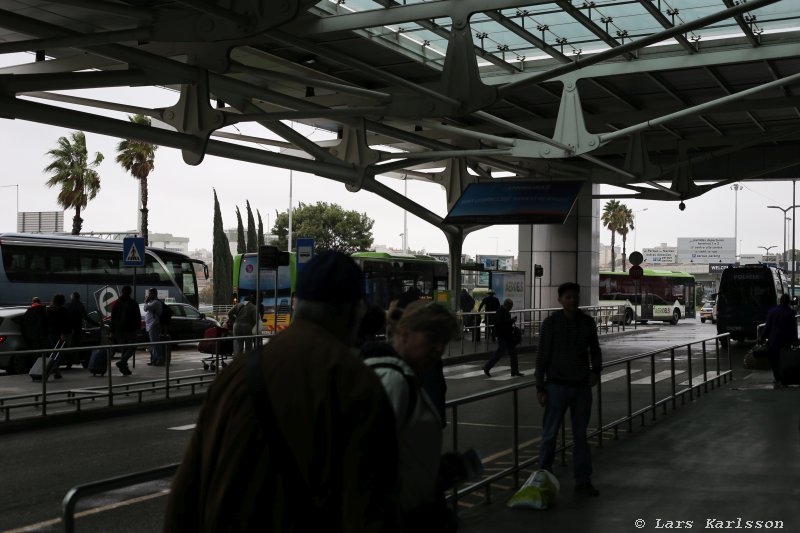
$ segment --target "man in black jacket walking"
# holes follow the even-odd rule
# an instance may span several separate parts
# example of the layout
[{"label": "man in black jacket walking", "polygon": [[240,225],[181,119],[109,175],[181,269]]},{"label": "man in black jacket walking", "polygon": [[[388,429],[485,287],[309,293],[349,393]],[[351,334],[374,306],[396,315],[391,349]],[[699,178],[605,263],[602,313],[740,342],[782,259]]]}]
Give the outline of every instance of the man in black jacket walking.
[{"label": "man in black jacket walking", "polygon": [[[137,337],[141,329],[141,314],[138,303],[132,297],[132,291],[131,287],[126,285],[122,287],[121,296],[114,302],[111,313],[111,333],[114,343],[123,344],[131,344],[137,342]],[[129,358],[135,354],[136,346],[122,348],[121,360],[117,362],[117,366],[122,374],[126,376],[132,374],[127,362]]]},{"label": "man in black jacket walking", "polygon": [[490,371],[503,355],[508,353],[510,358],[511,372],[511,376],[518,377],[525,375],[518,370],[518,358],[513,333],[513,328],[516,321],[516,317],[512,318],[509,311],[513,308],[513,301],[510,299],[505,299],[502,306],[496,311],[494,321],[498,346],[492,358],[484,365],[483,370],[487,377],[491,377]]},{"label": "man in black jacket walking", "polygon": [[536,364],[536,382],[538,401],[545,408],[539,460],[540,468],[551,471],[554,460],[556,443],[561,423],[568,407],[571,415],[573,438],[573,463],[576,493],[598,497],[598,492],[591,483],[592,468],[591,455],[587,438],[587,429],[591,414],[592,398],[592,387],[598,383],[602,364],[596,324],[593,318],[578,309],[580,286],[576,283],[564,283],[558,287],[558,300],[564,309],[555,312],[543,321]]}]

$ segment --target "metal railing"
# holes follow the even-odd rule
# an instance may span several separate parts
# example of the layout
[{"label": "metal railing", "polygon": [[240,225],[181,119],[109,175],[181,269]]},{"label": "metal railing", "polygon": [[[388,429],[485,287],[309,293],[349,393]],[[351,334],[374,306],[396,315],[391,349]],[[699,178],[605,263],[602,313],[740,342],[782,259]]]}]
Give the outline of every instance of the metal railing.
[{"label": "metal railing", "polygon": [[[597,385],[596,401],[597,411],[596,429],[587,433],[587,438],[597,437],[597,446],[602,447],[604,434],[613,430],[614,438],[618,438],[618,428],[627,424],[629,433],[633,431],[633,421],[639,416],[644,426],[647,413],[651,413],[654,421],[657,417],[657,411],[660,406],[666,414],[669,403],[676,410],[678,398],[684,405],[686,394],[692,400],[702,392],[708,392],[709,383],[712,388],[722,380],[733,379],[732,364],[729,345],[725,347],[727,354],[727,370],[721,368],[721,339],[727,337],[728,333],[702,340],[672,346],[610,361],[603,362],[602,370],[624,365],[626,380],[624,414],[605,423],[602,378]],[[452,446],[453,452],[461,449],[458,426],[460,408],[495,397],[509,395],[511,399],[512,430],[511,465],[479,480],[457,488],[447,496],[458,510],[458,499],[483,489],[487,503],[491,500],[491,485],[504,478],[513,476],[515,487],[519,487],[519,472],[538,462],[538,454],[521,461],[519,414],[519,391],[535,388],[535,382],[531,381],[479,393],[446,402],[446,406],[450,411]],[[633,408],[632,373],[631,364],[636,361],[650,361],[650,392],[647,404],[637,409]],[[668,394],[658,399],[656,392],[656,357],[662,354],[669,354],[670,378]],[[686,386],[679,385],[676,377],[684,371],[676,371],[676,353],[682,349],[686,351],[688,382]],[[561,454],[562,465],[566,459],[566,451],[572,446],[572,442],[567,442],[565,423],[561,423],[561,442],[556,451]],[[692,346],[699,347],[699,358],[701,358],[702,375],[693,376]],[[714,371],[709,375],[707,343],[714,343]]]},{"label": "metal railing", "polygon": [[[449,345],[446,356],[458,355],[454,351],[464,354],[468,352],[464,349],[465,337],[475,350],[482,345],[487,352],[491,349],[489,338],[494,337],[493,324],[487,320],[494,312],[458,312],[457,317],[465,334],[460,338],[458,351],[453,349],[453,343]],[[593,318],[597,324],[598,334],[625,331],[624,319],[617,319],[624,316],[624,305],[610,305],[606,306],[584,306],[579,308]],[[562,310],[558,308],[528,309],[510,310],[512,318],[517,317],[516,324],[522,331],[523,341],[527,340],[529,344],[534,342],[539,336],[542,322],[553,313]]]},{"label": "metal railing", "polygon": [[[627,412],[624,416],[603,424],[602,379],[597,386],[597,428],[588,434],[587,438],[598,437],[598,446],[602,447],[603,434],[614,430],[614,439],[618,438],[617,428],[628,423],[629,431],[633,431],[633,420],[640,415],[644,426],[647,412],[651,412],[654,421],[660,405],[666,414],[667,405],[671,402],[673,409],[677,409],[677,398],[681,398],[682,405],[686,394],[692,399],[703,390],[708,393],[708,386],[733,377],[730,350],[727,346],[728,369],[723,371],[721,367],[720,339],[728,335],[722,334],[714,337],[621,358],[603,363],[602,369],[625,365],[627,380]],[[478,393],[446,402],[446,408],[450,410],[450,425],[452,433],[452,447],[454,451],[460,450],[459,431],[459,411],[461,407],[505,395],[511,395],[512,411],[512,465],[470,484],[457,488],[448,495],[448,499],[458,510],[458,499],[483,489],[487,503],[491,498],[491,485],[512,475],[515,487],[519,487],[520,472],[538,462],[538,455],[523,461],[520,457],[519,395],[521,391],[535,388],[535,382],[527,382]],[[82,497],[136,485],[149,481],[169,477],[177,471],[179,464],[173,464],[159,468],[77,486],[68,491],[63,501],[63,522],[67,533],[74,533],[74,513],[77,502]],[[639,409],[633,409],[632,404],[631,362],[647,359],[651,364],[650,403]],[[655,356],[670,353],[671,382],[670,395],[657,400],[655,392]],[[687,349],[688,386],[679,390],[676,381],[675,352],[683,348]],[[692,374],[692,346],[701,346],[703,377],[695,383]],[[714,342],[715,375],[709,379],[706,344]],[[562,421],[561,442],[556,448],[564,464],[566,451],[573,443],[567,442],[565,426]]]},{"label": "metal railing", "polygon": [[78,501],[82,498],[136,485],[173,476],[179,467],[180,463],[168,465],[155,469],[125,475],[117,477],[76,486],[69,490],[62,501],[62,519],[65,533],[75,533],[75,511]]},{"label": "metal railing", "polygon": [[[80,387],[65,389],[48,389],[49,377],[54,371],[43,377],[39,391],[0,397],[0,415],[5,422],[11,421],[11,411],[37,411],[34,416],[48,416],[51,407],[68,405],[73,406],[76,412],[80,412],[87,402],[105,401],[106,407],[113,408],[118,400],[135,397],[137,403],[142,403],[147,399],[153,398],[169,400],[175,391],[184,391],[193,396],[203,390],[216,378],[224,364],[224,356],[220,351],[220,344],[240,340],[253,339],[255,343],[259,343],[270,336],[260,335],[248,335],[246,336],[230,336],[211,339],[173,340],[143,343],[109,344],[98,346],[64,348],[57,351],[63,356],[77,352],[91,352],[96,349],[108,350],[105,373],[106,384],[100,386]],[[113,374],[112,352],[127,348],[138,348],[144,346],[150,348],[157,346],[165,346],[166,361],[163,367],[163,375],[153,378],[145,379],[117,376]],[[210,361],[208,368],[214,371],[210,373],[198,369],[198,373],[178,376],[171,375],[171,355],[173,347],[188,344],[196,344],[201,341],[213,342],[215,346],[214,352],[198,362]],[[24,350],[4,353],[4,355],[29,357],[34,354],[38,357],[43,369],[51,350]],[[135,369],[136,351],[131,359]]]}]

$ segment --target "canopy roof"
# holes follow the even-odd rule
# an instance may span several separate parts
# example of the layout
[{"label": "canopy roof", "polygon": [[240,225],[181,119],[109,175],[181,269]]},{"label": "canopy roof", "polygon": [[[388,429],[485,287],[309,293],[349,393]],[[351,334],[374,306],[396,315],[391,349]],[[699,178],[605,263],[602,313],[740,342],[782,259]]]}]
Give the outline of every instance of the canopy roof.
[{"label": "canopy roof", "polygon": [[[0,0],[0,54],[31,52],[26,62],[0,69],[0,115],[122,137],[134,137],[183,150],[185,162],[197,165],[206,153],[313,173],[346,183],[351,190],[370,189],[437,225],[442,219],[375,180],[376,174],[423,179],[444,185],[451,206],[469,183],[510,176],[536,180],[576,179],[625,187],[636,197],[669,200],[692,198],[715,186],[747,179],[791,179],[800,173],[800,0],[599,0],[595,1],[469,0],[265,0],[98,0]],[[159,85],[181,91],[180,101],[170,108],[149,108],[86,96],[88,88]],[[244,122],[263,125],[262,135],[240,136],[232,126]],[[156,119],[152,129],[128,123],[127,113],[142,113]],[[311,140],[297,123],[332,132],[329,141]]]}]

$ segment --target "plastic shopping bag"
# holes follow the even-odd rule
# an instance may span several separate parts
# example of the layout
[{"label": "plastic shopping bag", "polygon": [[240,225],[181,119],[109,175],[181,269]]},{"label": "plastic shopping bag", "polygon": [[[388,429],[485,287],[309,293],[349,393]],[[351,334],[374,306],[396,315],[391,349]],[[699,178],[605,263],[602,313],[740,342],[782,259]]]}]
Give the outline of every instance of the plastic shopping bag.
[{"label": "plastic shopping bag", "polygon": [[553,504],[560,489],[560,485],[556,477],[548,471],[544,470],[537,470],[532,474],[518,491],[512,497],[507,504],[510,508],[546,509]]}]

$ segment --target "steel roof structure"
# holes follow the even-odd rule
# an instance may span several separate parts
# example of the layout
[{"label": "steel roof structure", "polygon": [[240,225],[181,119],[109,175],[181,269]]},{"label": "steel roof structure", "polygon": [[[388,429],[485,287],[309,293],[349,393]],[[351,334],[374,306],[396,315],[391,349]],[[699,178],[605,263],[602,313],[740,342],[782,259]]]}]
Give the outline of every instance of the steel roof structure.
[{"label": "steel roof structure", "polygon": [[[790,179],[800,173],[800,0],[251,0],[0,0],[0,54],[29,52],[27,62],[0,69],[0,115],[180,148],[187,163],[198,164],[209,154],[311,173],[345,183],[351,191],[371,190],[443,229],[451,242],[473,228],[444,227],[440,217],[374,179],[379,174],[441,183],[451,206],[469,183],[505,176],[534,180],[576,179],[625,187],[632,197],[668,200],[689,199],[718,186],[746,179]],[[117,86],[164,86],[181,92],[178,103],[168,108],[149,108],[89,97],[81,91]],[[315,141],[290,126],[296,122],[332,132],[330,141]],[[263,136],[242,136],[230,127],[243,122],[263,125]],[[140,113],[157,119],[150,129],[129,122],[125,114]]]}]

